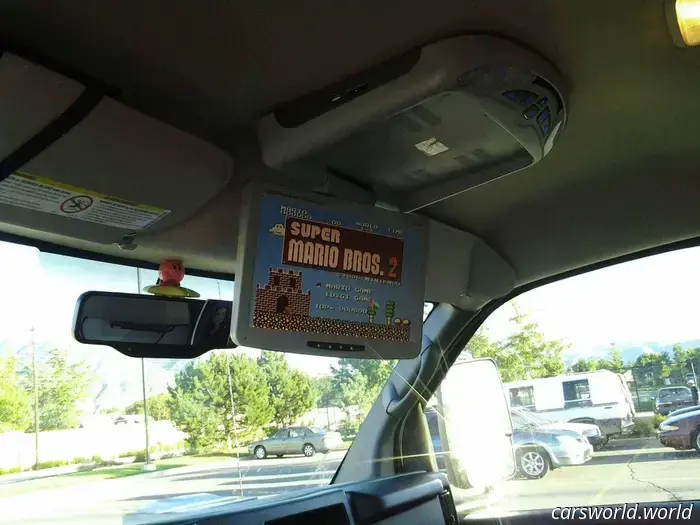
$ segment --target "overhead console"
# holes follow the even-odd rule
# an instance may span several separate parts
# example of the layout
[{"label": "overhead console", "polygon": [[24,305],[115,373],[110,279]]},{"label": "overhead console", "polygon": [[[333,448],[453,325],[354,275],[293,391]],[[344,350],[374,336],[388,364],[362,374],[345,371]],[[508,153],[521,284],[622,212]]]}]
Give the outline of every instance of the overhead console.
[{"label": "overhead console", "polygon": [[537,54],[507,40],[485,35],[469,35],[437,42],[394,58],[342,81],[283,105],[260,120],[258,135],[265,164],[288,174],[324,183],[331,178],[354,183],[377,201],[406,212],[417,210],[461,192],[531,166],[548,154],[565,127],[567,114],[563,81],[553,66]]},{"label": "overhead console", "polygon": [[3,117],[3,132],[0,139],[0,222],[100,243],[129,243],[141,233],[165,229],[185,220],[223,189],[232,174],[233,162],[226,153],[199,139],[144,115],[103,94],[98,87],[88,86],[5,51],[0,57],[0,110]]}]

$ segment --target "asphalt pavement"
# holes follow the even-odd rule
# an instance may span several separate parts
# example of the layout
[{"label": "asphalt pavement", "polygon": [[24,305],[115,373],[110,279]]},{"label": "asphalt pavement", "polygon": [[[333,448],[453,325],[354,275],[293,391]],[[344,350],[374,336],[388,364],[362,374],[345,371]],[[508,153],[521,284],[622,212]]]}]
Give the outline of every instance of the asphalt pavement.
[{"label": "asphalt pavement", "polygon": [[[59,520],[65,523],[121,523],[121,517],[164,506],[165,498],[189,504],[203,497],[262,498],[283,493],[323,486],[329,483],[345,452],[332,452],[309,459],[302,457],[289,457],[261,460],[250,459],[238,461],[234,459],[213,463],[78,485],[66,488],[31,492],[4,498],[0,486],[0,523]],[[636,502],[666,501],[700,498],[700,459],[694,451],[677,452],[659,446],[658,440],[629,441],[632,448],[621,446],[594,454],[593,459],[584,465],[553,470],[540,480],[518,479],[505,483],[492,510],[482,511],[480,515],[502,515],[512,511],[569,506],[578,506]]]},{"label": "asphalt pavement", "polygon": [[477,513],[478,517],[501,516],[512,512],[560,507],[604,505],[641,502],[678,501],[700,498],[700,458],[695,451],[676,451],[661,446],[656,439],[647,439],[643,447],[632,449],[617,448],[595,453],[593,458],[584,465],[565,467],[551,471],[543,478],[538,480],[515,479],[505,484],[493,508]]},{"label": "asphalt pavement", "polygon": [[[155,472],[115,479],[104,480],[57,489],[32,491],[4,498],[0,488],[0,523],[14,523],[50,520],[62,517],[66,523],[82,520],[103,523],[121,523],[121,519],[114,518],[139,512],[166,498],[178,498],[182,501],[195,499],[203,494],[233,498],[266,497],[286,492],[328,485],[346,452],[338,451],[307,458],[302,456],[260,460],[250,459],[229,459],[219,462]],[[31,484],[32,480],[21,483]]]}]

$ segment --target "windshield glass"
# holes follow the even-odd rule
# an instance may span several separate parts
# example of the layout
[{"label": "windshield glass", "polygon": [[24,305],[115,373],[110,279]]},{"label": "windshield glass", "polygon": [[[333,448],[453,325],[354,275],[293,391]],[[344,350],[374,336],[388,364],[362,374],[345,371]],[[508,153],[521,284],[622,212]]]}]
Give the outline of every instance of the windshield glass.
[{"label": "windshield glass", "polygon": [[551,424],[551,422],[545,418],[537,414],[526,409],[518,410],[518,414],[528,421],[537,426],[546,425]]},{"label": "windshield glass", "polygon": [[675,400],[684,400],[691,399],[692,395],[689,389],[685,388],[669,388],[667,389],[661,389],[659,392],[659,399],[668,401]]},{"label": "windshield glass", "polygon": [[[0,243],[0,266],[6,279],[0,333],[0,504],[4,512],[0,522],[23,522],[104,518],[109,523],[120,523],[172,508],[215,497],[235,498],[261,497],[328,485],[395,362],[376,360],[339,359],[261,351],[248,348],[216,350],[192,360],[129,358],[108,347],[78,344],[70,333],[76,298],[87,290],[136,293],[157,281],[157,271],[42,253],[31,247]],[[182,284],[200,293],[203,299],[232,299],[234,282],[187,275]],[[149,418],[144,418],[144,397]],[[433,307],[426,304],[426,316]]]}]

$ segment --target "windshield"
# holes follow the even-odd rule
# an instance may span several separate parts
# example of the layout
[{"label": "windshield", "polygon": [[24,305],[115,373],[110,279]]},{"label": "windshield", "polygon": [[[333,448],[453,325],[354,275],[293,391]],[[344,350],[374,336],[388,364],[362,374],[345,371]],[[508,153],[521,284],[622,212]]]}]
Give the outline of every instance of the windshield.
[{"label": "windshield", "polygon": [[670,388],[666,389],[661,389],[659,392],[659,400],[672,401],[687,400],[692,399],[692,395],[689,389],[685,388]]},{"label": "windshield", "polygon": [[[25,246],[0,243],[0,266],[6,278],[0,332],[0,496],[4,522],[50,521],[104,518],[111,523],[122,523],[128,516],[157,511],[211,497],[243,498],[267,496],[328,485],[395,363],[378,360],[340,359],[260,351],[248,348],[212,351],[194,360],[131,359],[108,347],[78,344],[70,335],[76,298],[88,289],[134,293],[156,282],[158,272],[44,253]],[[187,275],[183,283],[206,299],[232,299],[235,282]],[[149,418],[144,418],[144,397]]]},{"label": "windshield", "polygon": [[537,414],[526,409],[521,409],[516,412],[523,418],[536,426],[547,425],[551,423],[550,421],[543,417]]}]

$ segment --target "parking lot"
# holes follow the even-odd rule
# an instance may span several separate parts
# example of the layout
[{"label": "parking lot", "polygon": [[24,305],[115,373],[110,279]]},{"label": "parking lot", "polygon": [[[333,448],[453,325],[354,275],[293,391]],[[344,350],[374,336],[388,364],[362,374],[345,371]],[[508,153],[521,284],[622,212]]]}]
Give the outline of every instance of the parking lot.
[{"label": "parking lot", "polygon": [[[0,488],[0,503],[3,509],[2,523],[26,521],[29,514],[37,518],[61,516],[75,522],[84,520],[94,523],[120,523],[113,517],[138,514],[145,510],[157,509],[165,499],[177,497],[180,504],[189,504],[203,495],[234,498],[262,497],[321,486],[329,483],[345,452],[334,452],[312,458],[297,457],[273,458],[264,460],[246,459],[239,462],[230,459],[216,463],[185,469],[176,469],[60,489],[31,491],[32,481],[22,482],[28,490],[19,496],[4,498]],[[694,451],[678,452],[660,446],[655,438],[611,442],[609,450],[599,452],[585,465],[557,469],[538,480],[515,479],[504,484],[492,509],[478,512],[476,516],[499,515],[514,511],[562,506],[573,506],[691,499],[700,497],[700,458]]]},{"label": "parking lot", "polygon": [[656,438],[630,440],[629,446],[625,446],[624,440],[617,442],[611,441],[611,449],[594,453],[594,457],[584,465],[553,470],[540,480],[514,480],[506,483],[494,509],[479,514],[502,514],[516,511],[547,508],[559,506],[586,506],[638,502],[671,501],[696,498],[700,497],[700,458],[695,451],[678,452],[661,446]]}]

